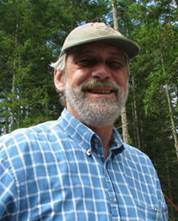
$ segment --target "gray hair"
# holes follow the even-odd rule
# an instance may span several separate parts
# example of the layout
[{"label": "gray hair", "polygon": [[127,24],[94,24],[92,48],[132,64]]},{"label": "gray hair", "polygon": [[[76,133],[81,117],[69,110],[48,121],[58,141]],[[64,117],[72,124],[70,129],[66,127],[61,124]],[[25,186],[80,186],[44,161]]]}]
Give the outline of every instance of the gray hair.
[{"label": "gray hair", "polygon": [[[64,54],[61,56],[59,56],[58,60],[55,62],[53,62],[49,65],[54,69],[54,73],[56,70],[60,70],[61,71],[61,75],[63,75],[62,77],[64,77],[64,73],[65,68],[66,56],[68,55]],[[57,94],[58,92],[60,103],[63,105],[61,106],[65,106],[66,101],[64,91],[59,91],[56,87]]]},{"label": "gray hair", "polygon": [[53,70],[61,70],[61,72],[63,72],[65,68],[66,54],[65,52],[62,56],[59,56],[58,60],[55,62],[53,62],[49,65],[53,68],[55,69]]}]

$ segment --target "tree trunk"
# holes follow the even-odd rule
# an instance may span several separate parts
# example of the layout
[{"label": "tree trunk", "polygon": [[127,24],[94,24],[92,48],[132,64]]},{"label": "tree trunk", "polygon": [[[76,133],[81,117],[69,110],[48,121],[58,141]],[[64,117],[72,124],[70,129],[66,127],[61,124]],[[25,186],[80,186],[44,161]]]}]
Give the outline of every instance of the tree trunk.
[{"label": "tree trunk", "polygon": [[[170,119],[172,134],[174,141],[174,145],[176,153],[177,159],[178,161],[178,141],[176,128],[174,120],[174,116],[172,108],[171,100],[169,92],[169,87],[167,83],[165,86],[164,86],[167,99],[168,106]],[[162,69],[164,76],[166,73],[166,71],[164,66],[164,62],[162,54],[161,55],[161,63]]]},{"label": "tree trunk", "polygon": [[118,17],[116,5],[116,1],[114,0],[112,0],[112,8],[113,22],[114,28],[115,30],[119,30],[118,21]]},{"label": "tree trunk", "polygon": [[133,95],[133,114],[135,129],[135,138],[137,147],[139,147],[140,149],[141,145],[140,133],[138,119],[137,105],[136,101],[135,88],[135,84],[134,77],[135,76],[131,75],[131,87]]},{"label": "tree trunk", "polygon": [[175,221],[175,219],[173,219],[174,215],[174,204],[172,200],[170,199],[173,199],[172,188],[171,182],[170,171],[169,166],[170,166],[168,157],[166,153],[164,154],[165,156],[166,161],[165,166],[167,182],[167,186],[168,196],[166,194],[165,197],[167,201],[168,204],[169,202],[170,207],[169,211],[169,215],[172,219],[172,221]]},{"label": "tree trunk", "polygon": [[[126,111],[126,107],[124,107],[121,113],[122,130],[122,137],[124,142],[127,143],[129,142],[129,139],[128,124]],[[119,30],[118,22],[118,18],[116,6],[116,1],[114,0],[112,0],[112,10],[113,20],[114,28],[115,30]]]},{"label": "tree trunk", "polygon": [[178,160],[178,142],[176,128],[174,120],[174,117],[172,107],[170,96],[169,92],[169,88],[167,84],[165,86],[165,90],[168,104],[169,112],[170,119],[171,123],[171,127],[172,133],[174,140],[174,144],[176,152],[177,158]]},{"label": "tree trunk", "polygon": [[127,116],[126,111],[126,107],[123,107],[121,114],[122,129],[122,137],[124,142],[127,143],[129,142],[129,138],[128,127]]},{"label": "tree trunk", "polygon": [[[14,103],[16,102],[16,96],[17,98],[16,89],[16,79],[17,63],[17,51],[14,57],[13,64],[12,74],[13,74],[12,79],[12,83],[11,94],[12,92],[11,102]],[[7,132],[11,132],[14,128],[15,122],[15,114],[13,108],[9,109],[10,112],[9,113],[9,131]],[[15,32],[14,41],[15,44],[14,47],[17,48],[18,36],[17,31],[18,33],[18,24],[16,24],[16,28]]]}]

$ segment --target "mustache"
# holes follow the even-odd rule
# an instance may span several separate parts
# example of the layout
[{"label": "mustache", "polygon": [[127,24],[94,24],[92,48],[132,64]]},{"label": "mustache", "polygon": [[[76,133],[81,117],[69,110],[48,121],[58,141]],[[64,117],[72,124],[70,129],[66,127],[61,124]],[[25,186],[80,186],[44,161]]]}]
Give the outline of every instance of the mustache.
[{"label": "mustache", "polygon": [[112,91],[117,92],[119,91],[119,87],[115,82],[111,82],[101,81],[96,79],[92,79],[88,81],[87,82],[82,84],[81,89],[84,93],[85,92],[89,90],[95,89],[97,87],[110,87]]}]

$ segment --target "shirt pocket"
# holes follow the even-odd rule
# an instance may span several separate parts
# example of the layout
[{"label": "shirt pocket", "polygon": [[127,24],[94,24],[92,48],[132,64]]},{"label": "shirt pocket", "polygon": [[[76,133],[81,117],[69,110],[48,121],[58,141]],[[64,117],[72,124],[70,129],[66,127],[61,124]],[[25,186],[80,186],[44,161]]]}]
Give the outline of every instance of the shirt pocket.
[{"label": "shirt pocket", "polygon": [[152,207],[148,205],[145,205],[140,203],[137,205],[137,209],[139,220],[140,221],[166,221],[165,217],[164,219],[166,213],[166,209],[164,209],[158,206],[152,206]]}]

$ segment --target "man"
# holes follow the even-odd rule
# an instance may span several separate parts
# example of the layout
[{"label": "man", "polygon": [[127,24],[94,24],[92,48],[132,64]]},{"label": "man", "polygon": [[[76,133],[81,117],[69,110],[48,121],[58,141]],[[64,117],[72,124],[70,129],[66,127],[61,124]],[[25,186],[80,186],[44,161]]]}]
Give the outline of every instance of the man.
[{"label": "man", "polygon": [[35,220],[76,221],[109,221],[113,220],[130,221],[167,221],[167,209],[156,172],[149,158],[139,150],[122,142],[119,134],[113,125],[126,101],[128,92],[129,69],[128,64],[129,60],[138,54],[139,48],[135,43],[103,23],[89,23],[78,27],[71,32],[66,39],[57,62],[52,64],[54,68],[54,84],[63,101],[65,108],[58,120],[45,123],[25,129],[20,129],[0,139],[0,220]]}]

